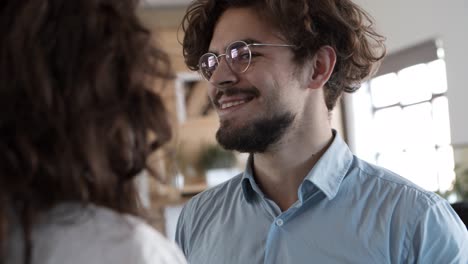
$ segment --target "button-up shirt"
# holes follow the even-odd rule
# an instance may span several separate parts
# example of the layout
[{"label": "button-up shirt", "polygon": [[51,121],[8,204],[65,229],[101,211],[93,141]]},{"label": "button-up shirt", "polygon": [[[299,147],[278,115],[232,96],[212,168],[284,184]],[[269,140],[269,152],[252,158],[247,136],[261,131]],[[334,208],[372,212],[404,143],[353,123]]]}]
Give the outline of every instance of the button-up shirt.
[{"label": "button-up shirt", "polygon": [[468,233],[462,222],[447,202],[436,194],[429,192],[388,170],[366,163],[353,155],[343,140],[334,131],[335,137],[331,145],[305,178],[298,189],[298,201],[284,212],[271,200],[266,197],[256,183],[252,169],[252,157],[250,157],[245,172],[192,198],[184,207],[180,216],[176,233],[176,240],[191,264],[264,263],[268,264],[307,263],[455,263],[468,264]]}]

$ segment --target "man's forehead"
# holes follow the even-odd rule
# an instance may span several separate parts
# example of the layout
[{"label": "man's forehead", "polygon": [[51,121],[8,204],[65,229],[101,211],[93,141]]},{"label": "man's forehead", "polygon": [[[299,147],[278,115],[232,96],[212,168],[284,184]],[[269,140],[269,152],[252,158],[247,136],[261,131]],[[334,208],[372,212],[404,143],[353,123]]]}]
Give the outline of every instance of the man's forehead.
[{"label": "man's forehead", "polygon": [[218,20],[214,29],[212,38],[209,46],[209,50],[219,52],[224,51],[229,44],[235,41],[242,40],[254,40],[257,42],[265,41],[266,39],[271,38],[272,27],[264,21],[261,18],[252,8],[230,8],[223,13]]}]

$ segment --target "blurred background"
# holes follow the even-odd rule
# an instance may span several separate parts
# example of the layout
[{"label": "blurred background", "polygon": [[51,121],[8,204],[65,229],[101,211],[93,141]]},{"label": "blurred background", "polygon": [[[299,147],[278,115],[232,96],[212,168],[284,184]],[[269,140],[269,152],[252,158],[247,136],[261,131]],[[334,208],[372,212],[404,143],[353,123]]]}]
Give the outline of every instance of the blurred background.
[{"label": "blurred background", "polygon": [[[439,193],[451,202],[468,200],[468,110],[466,104],[468,97],[468,30],[468,0],[439,1],[433,0],[392,1],[376,0],[354,0],[374,17],[378,31],[386,37],[388,54],[376,76],[364,84],[357,93],[344,96],[333,114],[333,125],[346,140],[355,154],[360,158],[387,168],[411,180],[425,189]],[[173,140],[161,150],[153,154],[148,162],[152,168],[163,180],[155,180],[148,171],[137,179],[144,204],[149,208],[152,224],[172,240],[178,215],[184,203],[195,194],[224,181],[242,171],[247,155],[223,151],[215,142],[215,133],[218,126],[217,116],[209,104],[206,92],[207,87],[198,74],[187,69],[183,61],[181,44],[183,36],[179,26],[189,0],[146,0],[139,9],[139,15],[147,26],[156,33],[157,41],[170,55],[177,78],[167,84],[161,92],[171,117],[174,133]]]}]

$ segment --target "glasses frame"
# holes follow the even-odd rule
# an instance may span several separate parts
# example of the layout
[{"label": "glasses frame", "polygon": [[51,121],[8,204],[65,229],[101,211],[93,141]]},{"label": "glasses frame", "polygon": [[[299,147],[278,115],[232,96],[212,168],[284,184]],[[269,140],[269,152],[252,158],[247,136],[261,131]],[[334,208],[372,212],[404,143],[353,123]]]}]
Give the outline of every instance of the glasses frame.
[{"label": "glasses frame", "polygon": [[[224,56],[226,59],[227,64],[230,70],[237,73],[242,73],[246,72],[249,68],[251,63],[252,57],[252,52],[250,48],[251,46],[258,47],[266,46],[269,47],[289,47],[293,48],[297,46],[289,44],[283,44],[261,43],[248,43],[244,41],[240,40],[239,41],[235,41],[229,44],[226,48],[225,53],[218,55],[214,53],[210,52],[208,52],[200,56],[198,65],[199,69],[199,72],[202,77],[209,82],[210,82],[211,77],[209,80],[205,75],[202,70],[201,63],[202,58],[203,58],[208,55],[212,55],[216,60],[217,65],[214,71],[212,72],[214,73],[218,67],[220,63],[220,58]],[[231,65],[229,65],[233,63],[228,61],[229,55],[229,51],[234,44],[237,44],[235,43],[240,43],[244,44],[247,48],[249,53],[249,60],[247,65],[244,70],[240,71],[235,71]]]}]

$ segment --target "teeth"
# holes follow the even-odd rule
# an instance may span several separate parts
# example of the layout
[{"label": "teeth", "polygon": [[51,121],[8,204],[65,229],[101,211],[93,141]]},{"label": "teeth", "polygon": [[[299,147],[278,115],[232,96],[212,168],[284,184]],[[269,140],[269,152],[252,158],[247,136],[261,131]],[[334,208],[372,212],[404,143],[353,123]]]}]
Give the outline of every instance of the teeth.
[{"label": "teeth", "polygon": [[235,106],[242,104],[246,102],[245,100],[240,100],[242,101],[237,101],[225,103],[221,105],[221,109],[224,109]]}]

